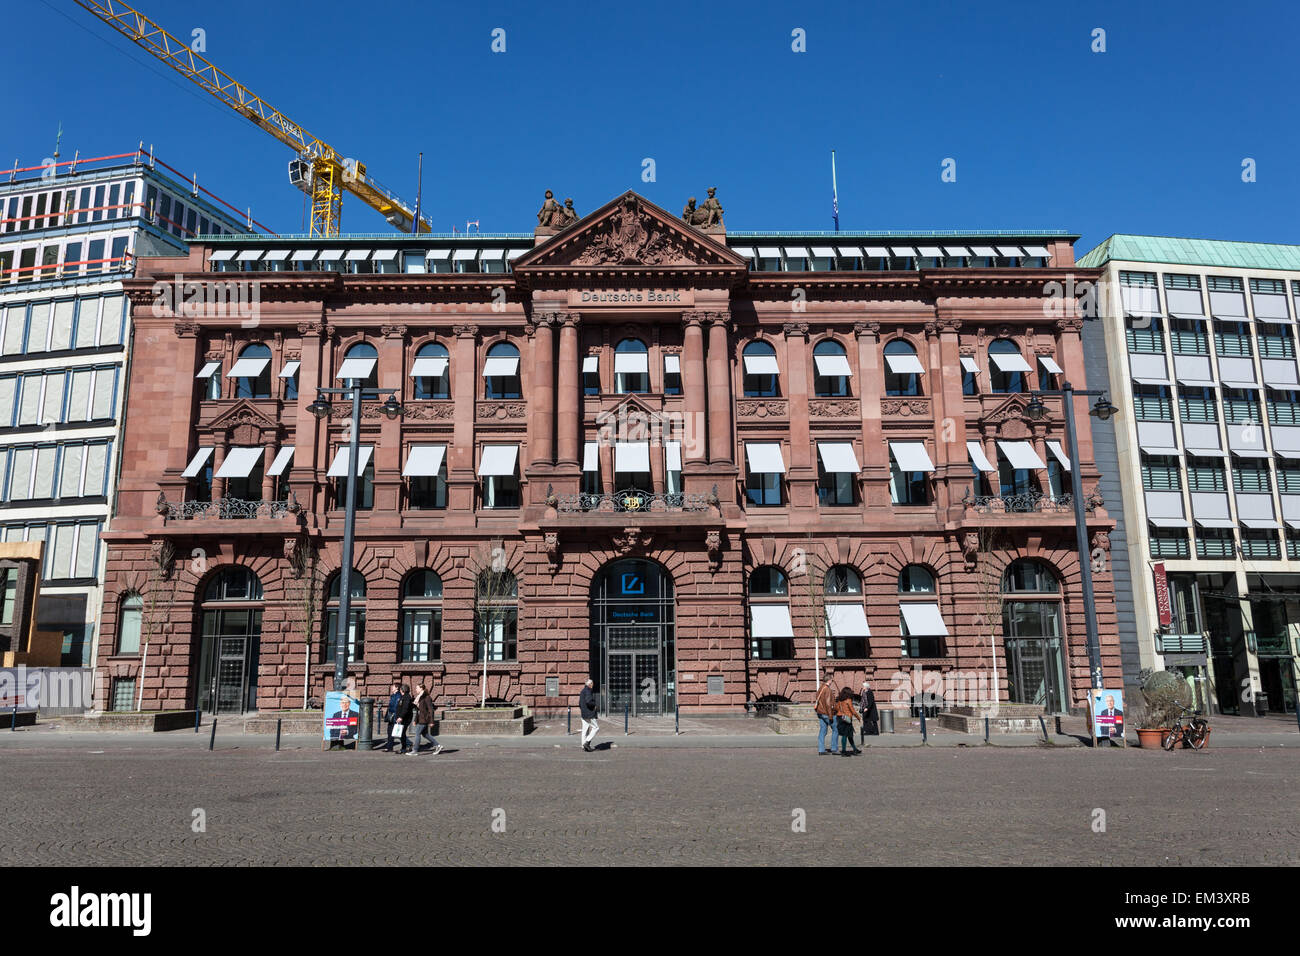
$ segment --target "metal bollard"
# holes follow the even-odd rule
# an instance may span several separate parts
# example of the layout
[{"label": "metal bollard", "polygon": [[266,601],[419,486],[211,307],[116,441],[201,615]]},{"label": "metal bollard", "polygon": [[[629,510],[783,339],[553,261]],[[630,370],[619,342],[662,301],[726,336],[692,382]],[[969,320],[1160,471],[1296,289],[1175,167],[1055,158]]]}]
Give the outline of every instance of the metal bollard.
[{"label": "metal bollard", "polygon": [[1044,718],[1042,715],[1039,715],[1040,728],[1043,734],[1045,742],[1050,742],[1047,731]]},{"label": "metal bollard", "polygon": [[11,713],[11,731],[16,731],[17,727],[16,727],[18,707],[16,703],[13,706]]},{"label": "metal bollard", "polygon": [[567,710],[566,727],[566,735],[572,735],[572,708],[570,704]]},{"label": "metal bollard", "polygon": [[679,706],[675,704],[674,712],[675,722],[675,734],[680,734],[680,717]]},{"label": "metal bollard", "polygon": [[211,752],[214,748],[216,728],[217,728],[217,720],[214,716],[212,723],[209,747]]},{"label": "metal bollard", "polygon": [[920,709],[921,725],[921,731],[924,745],[928,740],[928,735],[925,711],[925,707],[923,705]]},{"label": "metal bollard", "polygon": [[625,703],[625,736],[627,736],[629,732],[630,701]]},{"label": "metal bollard", "polygon": [[990,742],[990,719],[987,715],[984,719],[984,740],[986,744]]},{"label": "metal bollard", "polygon": [[196,707],[196,718],[194,730],[196,734],[199,732],[201,721],[201,709]]},{"label": "metal bollard", "polygon": [[279,753],[281,740],[282,719],[277,717],[277,728],[275,744],[275,751]]}]

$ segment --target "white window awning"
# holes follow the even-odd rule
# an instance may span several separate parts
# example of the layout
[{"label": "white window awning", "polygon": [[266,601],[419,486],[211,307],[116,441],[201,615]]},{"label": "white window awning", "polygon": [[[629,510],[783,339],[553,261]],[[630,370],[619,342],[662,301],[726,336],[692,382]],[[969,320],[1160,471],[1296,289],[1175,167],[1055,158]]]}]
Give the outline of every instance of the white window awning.
[{"label": "white window awning", "polygon": [[530,250],[526,248],[513,248],[508,251],[506,257],[507,261],[512,261],[520,257]]},{"label": "white window awning", "polygon": [[916,251],[913,247],[900,246],[898,247],[889,247],[893,257],[902,258],[916,257]]},{"label": "white window awning", "polygon": [[453,261],[466,261],[475,259],[477,256],[477,248],[463,249],[455,249],[452,257]]},{"label": "white window awning", "polygon": [[220,249],[212,252],[209,257],[209,261],[216,262],[228,261],[236,257],[236,250],[224,249]]},{"label": "white window awning", "polygon": [[943,250],[939,247],[929,247],[923,246],[918,248],[919,256],[930,258],[939,258],[943,257]]},{"label": "white window awning", "polygon": [[900,611],[909,636],[949,636],[938,603],[919,603],[905,602],[900,604]]},{"label": "white window awning", "polygon": [[1040,363],[1046,368],[1049,373],[1055,374],[1059,374],[1063,373],[1063,369],[1058,365],[1054,359],[1048,356],[1040,355],[1038,358]]},{"label": "white window awning", "polygon": [[1031,367],[1020,353],[990,353],[990,358],[1002,372],[1028,372],[1032,371]]},{"label": "white window awning", "polygon": [[226,373],[226,377],[258,377],[271,361],[268,357],[239,358]]},{"label": "white window awning", "polygon": [[670,472],[680,472],[682,469],[681,441],[669,440],[665,444],[666,469]]},{"label": "white window awning", "polygon": [[440,261],[449,260],[451,255],[451,249],[447,248],[435,248],[427,251],[425,257],[426,261]]},{"label": "white window awning", "polygon": [[1046,465],[1037,454],[1031,443],[1026,441],[1004,441],[998,440],[997,445],[1014,469],[1044,469]]},{"label": "white window awning", "polygon": [[1235,528],[1237,523],[1232,520],[1225,518],[1208,518],[1194,517],[1195,522],[1199,527],[1220,529],[1225,528]]},{"label": "white window awning", "polygon": [[410,377],[431,377],[436,378],[442,376],[448,368],[449,360],[448,356],[417,356],[414,361],[410,373]]},{"label": "white window awning", "polygon": [[515,476],[519,448],[517,444],[507,444],[505,445],[487,445],[483,446],[478,475],[482,477],[487,476]]},{"label": "white window awning", "polygon": [[421,444],[410,446],[407,459],[402,472],[402,476],[416,476],[425,477],[436,476],[440,473],[446,453],[446,446],[442,444]]},{"label": "white window awning", "polygon": [[860,247],[852,246],[837,246],[839,256],[846,258],[856,258],[862,256],[863,251]]},{"label": "white window awning", "polygon": [[614,469],[616,473],[631,474],[650,472],[649,441],[640,442],[616,442],[614,446]]},{"label": "white window awning", "polygon": [[196,379],[204,379],[209,378],[219,370],[220,366],[220,362],[213,361],[205,363],[196,376]]},{"label": "white window awning", "polygon": [[252,472],[257,463],[262,459],[263,451],[262,447],[232,447],[227,450],[222,462],[215,473],[215,477],[222,478],[247,478]]},{"label": "white window awning", "polygon": [[191,459],[182,473],[182,476],[187,478],[196,476],[204,467],[207,461],[213,454],[215,448],[209,447],[200,447]]},{"label": "white window awning", "polygon": [[851,377],[852,373],[846,354],[820,354],[814,356],[814,363],[818,374],[825,377]]},{"label": "white window awning", "polygon": [[496,356],[485,359],[482,375],[486,377],[506,377],[516,375],[519,367],[519,358],[515,356]]},{"label": "white window awning", "polygon": [[328,249],[320,251],[317,257],[319,261],[338,261],[344,256],[344,250],[340,249]]},{"label": "white window awning", "polygon": [[818,442],[817,446],[820,459],[824,469],[828,473],[841,474],[841,473],[858,474],[861,470],[852,442]]},{"label": "white window awning", "polygon": [[1195,387],[1217,387],[1217,382],[1210,380],[1203,380],[1188,376],[1178,375],[1177,380],[1180,385]]},{"label": "white window awning", "polygon": [[865,247],[864,250],[866,256],[870,258],[888,258],[890,254],[888,249],[884,247]]},{"label": "white window awning", "polygon": [[890,450],[901,471],[910,473],[915,472],[935,472],[935,466],[930,458],[923,442],[899,441],[890,441],[889,446]]},{"label": "white window awning", "polygon": [[1230,381],[1225,379],[1221,382],[1223,386],[1239,390],[1256,391],[1259,389],[1259,385],[1254,382]]},{"label": "white window awning", "polygon": [[827,603],[824,607],[828,636],[835,638],[840,637],[869,637],[870,633],[864,607],[860,604],[849,604]]},{"label": "white window awning", "polygon": [[371,256],[372,261],[391,261],[396,259],[399,252],[395,249],[378,249],[373,252]]},{"label": "white window awning", "polygon": [[750,604],[751,624],[751,637],[756,638],[793,638],[793,634],[789,606],[784,604]]},{"label": "white window awning", "polygon": [[360,249],[351,249],[346,252],[344,256],[344,261],[363,261],[369,258],[373,250],[366,248]]},{"label": "white window awning", "polygon": [[973,357],[967,356],[961,356],[960,361],[963,371],[974,374],[979,374],[979,367],[977,362]]},{"label": "white window awning", "polygon": [[811,253],[813,258],[832,258],[836,256],[836,250],[832,247],[811,247]]},{"label": "white window awning", "polygon": [[680,355],[670,354],[665,356],[665,372],[673,374],[680,374],[681,370],[680,359]]},{"label": "white window awning", "polygon": [[750,442],[745,444],[746,458],[749,472],[756,474],[784,474],[786,470],[780,443],[766,443]]},{"label": "white window awning", "polygon": [[993,247],[987,246],[971,246],[973,255],[977,257],[992,258],[997,257],[998,253]]},{"label": "white window awning", "polygon": [[505,258],[505,248],[490,248],[481,250],[479,256],[480,260],[485,261],[499,261]]},{"label": "white window awning", "polygon": [[1067,473],[1071,469],[1071,464],[1070,460],[1066,455],[1061,444],[1055,441],[1047,441],[1046,444],[1049,451],[1058,461]]},{"label": "white window awning", "polygon": [[304,261],[309,262],[315,259],[318,250],[310,249],[305,250],[298,250],[294,251],[292,258],[298,261]]},{"label": "white window awning", "polygon": [[1258,518],[1242,517],[1239,522],[1246,527],[1254,530],[1271,529],[1278,529],[1282,526],[1278,521],[1272,518]]},{"label": "white window awning", "polygon": [[300,366],[300,360],[289,360],[283,367],[278,375],[279,378],[291,378],[298,373]]},{"label": "white window awning", "polygon": [[1159,528],[1186,528],[1190,527],[1190,523],[1186,518],[1163,517],[1148,517],[1148,522],[1152,525]]},{"label": "white window awning", "polygon": [[743,358],[745,373],[754,375],[765,374],[780,374],[776,356],[760,354],[745,354]]},{"label": "white window awning", "polygon": [[337,380],[347,380],[366,379],[373,371],[377,363],[377,359],[373,357],[355,357],[346,359],[341,363],[336,376]]},{"label": "white window awning", "polygon": [[742,258],[751,259],[755,257],[755,251],[753,247],[733,247],[732,250],[736,255]]},{"label": "white window awning", "polygon": [[999,246],[997,248],[1000,255],[1004,257],[1020,257],[1022,253],[1020,248],[1016,246]]},{"label": "white window awning", "polygon": [[808,249],[805,247],[783,247],[784,255],[788,258],[808,258]]},{"label": "white window awning", "polygon": [[594,374],[598,373],[598,356],[590,355],[585,357],[584,356],[582,370],[584,374]]},{"label": "white window awning", "polygon": [[1170,380],[1166,379],[1138,377],[1132,379],[1139,384],[1151,386],[1169,386],[1172,384]]},{"label": "white window awning", "polygon": [[599,473],[599,442],[585,442],[582,469],[584,473]]},{"label": "white window awning", "polygon": [[[348,477],[349,446],[345,445],[337,449],[337,450],[327,472],[327,477]],[[367,445],[362,445],[358,447],[357,473],[358,477],[365,472],[373,451],[373,446]]]},{"label": "white window awning", "polygon": [[967,441],[968,454],[972,462],[983,472],[996,472],[998,469],[988,459],[980,442],[976,441]]},{"label": "white window awning", "polygon": [[1050,255],[1049,250],[1043,246],[1025,246],[1024,251],[1026,256],[1040,258],[1048,258]]},{"label": "white window awning", "polygon": [[648,372],[648,352],[616,352],[614,358],[614,369],[615,373],[631,374]]},{"label": "white window awning", "polygon": [[951,246],[944,247],[946,255],[950,257],[967,257],[971,255],[970,249],[964,246]]},{"label": "white window awning", "polygon": [[779,248],[775,247],[758,247],[758,254],[760,258],[780,258],[781,252]]},{"label": "white window awning", "polygon": [[284,473],[286,469],[291,468],[293,458],[295,451],[295,446],[291,445],[287,445],[280,448],[273,460],[268,473],[271,477],[277,477]]},{"label": "white window awning", "polygon": [[915,354],[888,354],[884,357],[892,373],[899,374],[925,374],[925,369]]},{"label": "white window awning", "polygon": [[263,261],[270,262],[274,261],[278,262],[289,258],[291,250],[287,249],[270,249],[265,252],[263,256]]}]

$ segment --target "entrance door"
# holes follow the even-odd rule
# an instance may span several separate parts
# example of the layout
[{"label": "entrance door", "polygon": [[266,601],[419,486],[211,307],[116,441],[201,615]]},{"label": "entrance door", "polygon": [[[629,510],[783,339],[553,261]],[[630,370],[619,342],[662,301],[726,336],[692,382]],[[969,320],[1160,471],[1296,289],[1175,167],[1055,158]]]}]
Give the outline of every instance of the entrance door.
[{"label": "entrance door", "polygon": [[246,698],[245,687],[247,671],[247,641],[243,638],[222,637],[217,642],[218,659],[216,669],[216,710],[218,714],[243,712],[243,703]]},{"label": "entrance door", "polygon": [[1062,713],[1061,651],[1059,638],[1024,638],[1006,640],[1010,702],[1042,706],[1047,713]]},{"label": "entrance door", "polygon": [[1261,657],[1259,661],[1261,684],[1264,692],[1267,696],[1266,706],[1271,713],[1293,713],[1296,709],[1296,691],[1290,658]]},{"label": "entrance door", "polygon": [[624,712],[637,716],[662,713],[663,678],[662,669],[662,638],[659,625],[645,626],[612,626],[607,629],[608,657],[605,702],[606,712],[615,716]]},{"label": "entrance door", "polygon": [[675,706],[674,612],[671,577],[655,562],[642,559],[626,559],[609,564],[593,581],[591,611],[591,674],[596,683],[602,711],[612,717],[659,715],[672,712]]}]

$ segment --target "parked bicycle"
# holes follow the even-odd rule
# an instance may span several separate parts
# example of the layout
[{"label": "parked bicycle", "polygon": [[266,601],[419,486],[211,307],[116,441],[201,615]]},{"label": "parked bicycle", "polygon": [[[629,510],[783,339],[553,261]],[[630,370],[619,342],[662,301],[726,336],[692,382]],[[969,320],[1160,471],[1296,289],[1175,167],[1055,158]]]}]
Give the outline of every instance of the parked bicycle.
[{"label": "parked bicycle", "polygon": [[1197,750],[1203,749],[1207,741],[1210,731],[1208,723],[1199,710],[1194,710],[1182,705],[1181,712],[1175,720],[1174,725],[1165,736],[1162,747],[1171,752],[1179,743]]}]

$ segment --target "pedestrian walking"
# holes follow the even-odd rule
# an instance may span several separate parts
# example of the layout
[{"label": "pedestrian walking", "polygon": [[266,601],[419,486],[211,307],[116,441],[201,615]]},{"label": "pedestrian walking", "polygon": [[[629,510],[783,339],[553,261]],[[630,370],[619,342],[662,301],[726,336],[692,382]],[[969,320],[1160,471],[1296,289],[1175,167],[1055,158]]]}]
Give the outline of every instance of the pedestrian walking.
[{"label": "pedestrian walking", "polygon": [[593,752],[591,742],[598,731],[597,714],[597,705],[593,680],[588,678],[579,696],[579,703],[581,723],[581,737],[582,749],[586,752]]},{"label": "pedestrian walking", "polygon": [[840,744],[840,756],[846,756],[850,755],[848,748],[852,748],[852,755],[858,755],[862,752],[853,742],[853,718],[859,716],[853,705],[853,693],[850,687],[846,687],[841,690],[836,699],[834,708]]},{"label": "pedestrian walking", "polygon": [[[835,753],[837,742],[837,730],[834,718],[835,696],[835,691],[828,679],[822,683],[817,692],[815,708],[819,721],[818,744],[818,754]],[[831,743],[829,751],[825,748],[825,738],[829,730],[831,738]]]},{"label": "pedestrian walking", "polygon": [[394,732],[399,734],[397,753],[404,754],[407,749],[407,738],[413,713],[413,705],[409,687],[402,683],[399,692],[399,697],[395,706],[395,721],[389,737],[390,743],[394,738]]},{"label": "pedestrian walking", "polygon": [[417,683],[413,700],[414,722],[413,750],[410,755],[419,755],[422,739],[426,737],[433,744],[432,755],[440,754],[443,749],[429,729],[434,721],[434,710],[431,697],[424,685]]},{"label": "pedestrian walking", "polygon": [[865,746],[865,735],[879,735],[879,714],[874,693],[868,680],[863,680],[860,697],[860,705],[862,717],[862,742]]},{"label": "pedestrian walking", "polygon": [[400,683],[392,682],[390,690],[390,697],[385,711],[386,731],[384,750],[391,752],[393,739],[392,733],[396,718],[397,706],[401,698]]}]

